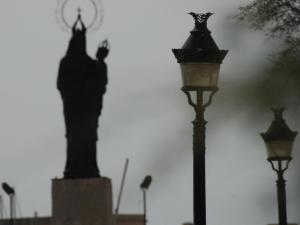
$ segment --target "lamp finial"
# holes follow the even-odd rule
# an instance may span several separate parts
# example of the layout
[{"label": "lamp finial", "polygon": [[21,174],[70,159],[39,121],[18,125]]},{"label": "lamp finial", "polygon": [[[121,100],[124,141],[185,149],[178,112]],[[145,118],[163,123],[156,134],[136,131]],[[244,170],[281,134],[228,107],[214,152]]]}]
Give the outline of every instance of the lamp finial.
[{"label": "lamp finial", "polygon": [[206,29],[207,31],[207,21],[211,15],[212,15],[214,14],[210,12],[206,13],[197,13],[199,14],[192,12],[188,13],[190,15],[194,18],[195,22],[195,28],[199,30],[203,30]]},{"label": "lamp finial", "polygon": [[285,110],[285,108],[284,107],[280,107],[278,108],[271,108],[271,109],[273,112],[275,116],[275,119],[283,120],[283,113]]}]

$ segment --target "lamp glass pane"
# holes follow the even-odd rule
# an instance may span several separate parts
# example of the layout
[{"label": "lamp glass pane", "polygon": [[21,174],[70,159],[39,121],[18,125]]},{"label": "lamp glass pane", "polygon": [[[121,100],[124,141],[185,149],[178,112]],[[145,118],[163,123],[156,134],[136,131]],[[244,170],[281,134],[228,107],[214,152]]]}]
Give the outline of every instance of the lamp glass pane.
[{"label": "lamp glass pane", "polygon": [[270,158],[279,159],[283,158],[290,157],[292,156],[292,152],[293,142],[291,141],[271,141],[267,143],[266,144],[268,156]]},{"label": "lamp glass pane", "polygon": [[180,63],[181,67],[183,86],[186,87],[217,87],[218,78],[219,76],[220,64],[214,63]]}]

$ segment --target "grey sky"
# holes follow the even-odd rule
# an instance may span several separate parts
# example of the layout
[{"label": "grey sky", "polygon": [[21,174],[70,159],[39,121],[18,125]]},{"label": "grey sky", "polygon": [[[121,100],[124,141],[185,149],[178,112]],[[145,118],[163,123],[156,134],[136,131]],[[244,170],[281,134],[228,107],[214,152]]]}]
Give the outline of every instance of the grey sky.
[{"label": "grey sky", "polygon": [[[251,80],[267,61],[270,51],[263,35],[246,29],[234,23],[228,18],[245,0],[210,1],[190,0],[153,0],[149,1],[133,0],[103,0],[105,15],[103,25],[100,30],[88,35],[88,51],[93,57],[98,43],[107,37],[111,43],[112,49],[107,61],[109,70],[109,84],[107,93],[104,99],[104,107],[100,122],[98,150],[98,161],[102,175],[112,178],[115,203],[125,159],[131,158],[120,213],[142,213],[142,200],[139,185],[146,174],[153,174],[153,183],[149,191],[149,225],[173,225],[192,220],[192,130],[193,110],[189,106],[184,95],[180,90],[181,84],[179,67],[171,51],[172,48],[181,47],[193,26],[192,18],[186,13],[192,11],[203,12],[210,11],[216,13],[209,21],[209,27],[219,47],[230,51],[221,68],[220,81],[220,90],[206,113],[207,124],[207,224],[242,224],[246,225],[276,223],[277,217],[275,175],[265,159],[266,155],[264,145],[258,134],[266,130],[273,116],[266,105],[265,112],[252,107],[252,102],[236,94],[235,90],[242,89],[246,92],[252,88]],[[15,186],[22,210],[23,216],[32,216],[36,209],[40,215],[49,215],[51,211],[51,178],[62,176],[65,159],[65,143],[61,99],[55,86],[59,60],[65,53],[70,35],[60,30],[55,18],[56,0],[49,1],[33,0],[20,1],[14,0],[1,0],[0,5],[0,25],[1,29],[0,56],[1,66],[0,99],[1,105],[0,128],[0,182],[5,181]],[[300,176],[296,173],[300,168],[299,136],[295,145],[294,159],[287,174],[288,222],[300,222],[299,210],[300,206],[299,190],[300,186]],[[290,106],[285,115],[288,123],[292,129],[300,131],[299,112]]]}]

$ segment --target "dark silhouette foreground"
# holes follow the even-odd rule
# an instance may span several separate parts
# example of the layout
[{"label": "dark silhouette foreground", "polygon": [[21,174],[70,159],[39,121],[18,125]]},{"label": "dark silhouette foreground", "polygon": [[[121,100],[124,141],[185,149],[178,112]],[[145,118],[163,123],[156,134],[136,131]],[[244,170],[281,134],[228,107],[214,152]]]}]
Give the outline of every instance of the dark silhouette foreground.
[{"label": "dark silhouette foreground", "polygon": [[[63,102],[63,108],[66,128],[67,148],[67,159],[64,174],[64,178],[85,178],[100,177],[96,157],[96,150],[98,119],[101,113],[103,100],[103,96],[106,90],[107,78],[107,69],[104,60],[109,51],[107,41],[103,42],[96,53],[97,61],[88,56],[86,52],[86,29],[79,14],[77,19],[72,29],[72,34],[66,54],[62,59],[60,63],[57,83],[57,87],[60,92]],[[76,28],[79,24],[82,28]]]}]

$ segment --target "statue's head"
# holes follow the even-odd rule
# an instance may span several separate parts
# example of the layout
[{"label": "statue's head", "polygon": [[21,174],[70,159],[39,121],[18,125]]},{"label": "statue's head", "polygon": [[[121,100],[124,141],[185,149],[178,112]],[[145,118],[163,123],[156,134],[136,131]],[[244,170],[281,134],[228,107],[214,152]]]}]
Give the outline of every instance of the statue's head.
[{"label": "statue's head", "polygon": [[75,22],[72,28],[72,36],[70,40],[69,45],[67,52],[67,55],[70,56],[79,56],[86,55],[86,28],[82,20],[81,21],[81,16],[79,13],[77,19]]},{"label": "statue's head", "polygon": [[96,53],[96,57],[99,61],[103,61],[107,56],[109,52],[110,49],[109,44],[107,40],[106,40],[101,43],[100,44]]}]

